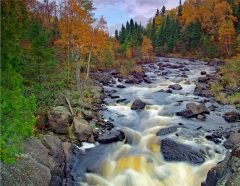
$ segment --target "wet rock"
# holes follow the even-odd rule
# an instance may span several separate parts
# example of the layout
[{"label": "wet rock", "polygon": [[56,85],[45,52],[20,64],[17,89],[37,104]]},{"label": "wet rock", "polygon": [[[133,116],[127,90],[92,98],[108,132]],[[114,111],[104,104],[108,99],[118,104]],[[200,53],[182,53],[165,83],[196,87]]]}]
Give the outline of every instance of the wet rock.
[{"label": "wet rock", "polygon": [[51,184],[49,185],[62,185],[64,177],[64,171],[65,157],[61,140],[56,136],[50,135],[45,135],[42,141],[43,145],[48,149],[49,159],[49,166],[51,173]]},{"label": "wet rock", "polygon": [[164,92],[168,93],[170,93],[174,92],[170,89],[169,89]]},{"label": "wet rock", "polygon": [[186,106],[186,110],[180,111],[182,112],[177,112],[176,114],[177,116],[181,116],[187,118],[198,117],[202,119],[205,119],[204,116],[200,116],[204,114],[209,114],[209,112],[206,107],[205,104],[200,104],[198,105],[194,103],[188,103]]},{"label": "wet rock", "polygon": [[6,164],[0,162],[1,172],[0,180],[1,184],[2,185],[6,186],[19,185],[34,185],[49,186],[50,184],[51,176],[49,168],[41,164],[36,160],[31,158],[23,158],[15,163],[15,164],[6,165]]},{"label": "wet rock", "polygon": [[240,143],[240,133],[230,133],[230,135],[228,139],[224,142],[224,147],[228,149],[231,149],[236,145]]},{"label": "wet rock", "polygon": [[143,78],[144,82],[145,82],[149,84],[151,84],[152,83],[150,79],[147,77],[145,77]]},{"label": "wet rock", "polygon": [[169,73],[165,71],[166,72],[162,72],[161,75],[163,76],[167,76]]},{"label": "wet rock", "polygon": [[233,112],[229,112],[225,113],[223,117],[226,121],[231,122],[238,122],[236,121],[240,120],[240,116],[239,113],[232,111]]},{"label": "wet rock", "polygon": [[216,144],[222,143],[221,142],[222,139],[213,135],[207,135],[206,138],[207,140],[212,141]]},{"label": "wet rock", "polygon": [[170,88],[174,90],[181,90],[182,88],[182,86],[178,84],[172,84],[171,86],[170,84],[168,88]]},{"label": "wet rock", "polygon": [[239,186],[240,180],[240,144],[238,144],[230,154],[227,154],[226,158],[222,161],[220,162],[208,172],[206,180],[202,185],[203,186]]},{"label": "wet rock", "polygon": [[187,78],[189,77],[185,74],[182,74],[181,77],[183,78]]},{"label": "wet rock", "polygon": [[197,117],[198,120],[205,121],[206,120],[206,116],[203,114],[198,114]]},{"label": "wet rock", "polygon": [[190,118],[195,116],[191,110],[184,110],[180,112],[177,112],[176,114],[177,116],[181,116],[186,118]]},{"label": "wet rock", "polygon": [[98,141],[100,143],[106,144],[115,142],[119,141],[123,141],[125,138],[125,136],[123,132],[119,130],[115,129],[110,130],[112,131],[107,131],[103,134],[99,136]]},{"label": "wet rock", "polygon": [[200,75],[201,74],[202,75],[206,75],[206,71],[201,71]]},{"label": "wet rock", "polygon": [[116,87],[122,89],[127,87],[123,85],[117,85]]},{"label": "wet rock", "polygon": [[124,99],[119,99],[115,102],[120,103],[127,101],[127,99],[123,98]]},{"label": "wet rock", "polygon": [[120,96],[112,95],[109,97],[112,99],[116,99],[120,98]]},{"label": "wet rock", "polygon": [[101,83],[105,86],[109,85],[112,80],[112,75],[110,73],[106,72],[96,72],[98,73],[93,73],[92,72],[91,77]]},{"label": "wet rock", "polygon": [[204,163],[205,159],[205,157],[203,153],[201,151],[190,146],[178,143],[171,139],[166,138],[161,141],[161,151],[165,160],[168,161],[180,161],[187,162],[193,164],[200,164]]},{"label": "wet rock", "polygon": [[93,132],[91,127],[89,126],[88,122],[80,117],[75,117],[73,121],[74,132],[75,132],[77,136],[79,141],[83,142],[84,141],[90,142],[94,142]]},{"label": "wet rock", "polygon": [[158,136],[162,136],[167,135],[173,133],[177,131],[178,127],[174,126],[173,127],[165,128],[159,130],[156,135]]},{"label": "wet rock", "polygon": [[204,77],[200,77],[198,78],[198,82],[203,83],[207,82],[209,79],[209,77],[205,76]]},{"label": "wet rock", "polygon": [[134,101],[131,107],[131,110],[140,110],[144,109],[146,104],[140,100],[138,99]]},{"label": "wet rock", "polygon": [[52,131],[58,134],[67,134],[67,128],[69,123],[71,123],[72,119],[71,115],[67,108],[62,106],[57,106],[59,107],[54,107],[48,114],[48,123],[49,129],[54,130]]},{"label": "wet rock", "polygon": [[206,104],[200,104],[198,105],[194,103],[189,103],[186,105],[186,109],[189,110],[191,110],[192,111],[194,115],[205,114],[203,113],[208,114],[209,114],[209,112],[205,105]]}]

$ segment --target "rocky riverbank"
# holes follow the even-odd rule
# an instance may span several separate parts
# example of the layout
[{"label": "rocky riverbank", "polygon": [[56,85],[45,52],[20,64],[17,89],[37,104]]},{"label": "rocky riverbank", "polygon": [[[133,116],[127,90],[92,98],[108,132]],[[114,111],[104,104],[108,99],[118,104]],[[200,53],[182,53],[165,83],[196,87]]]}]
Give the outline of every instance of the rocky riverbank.
[{"label": "rocky riverbank", "polygon": [[[91,74],[92,79],[97,80],[96,86],[100,95],[92,105],[85,106],[82,110],[78,111],[78,104],[68,103],[66,99],[62,100],[59,105],[50,110],[43,125],[40,122],[40,128],[45,131],[39,138],[34,137],[25,141],[24,146],[24,154],[20,156],[16,164],[12,165],[1,164],[2,169],[1,174],[1,182],[5,185],[13,185],[17,183],[21,185],[75,185],[80,182],[86,182],[86,172],[94,173],[99,172],[99,168],[102,163],[104,158],[108,156],[109,151],[112,147],[113,142],[122,141],[131,145],[135,139],[131,132],[113,125],[113,123],[122,123],[113,118],[105,118],[101,115],[102,111],[107,110],[106,105],[109,104],[109,100],[117,104],[126,104],[130,103],[129,98],[118,93],[132,86],[145,84],[151,86],[156,80],[156,76],[163,78],[167,81],[170,77],[175,81],[163,89],[158,90],[153,94],[160,94],[163,96],[175,94],[179,94],[183,100],[176,100],[174,104],[177,109],[171,112],[177,117],[182,118],[184,122],[180,122],[176,125],[160,129],[156,133],[160,140],[161,152],[165,161],[170,162],[185,162],[197,165],[204,163],[208,154],[208,150],[181,143],[175,139],[169,138],[169,136],[183,136],[185,139],[188,135],[197,136],[205,132],[205,139],[216,144],[223,144],[226,149],[233,149],[236,145],[240,143],[240,126],[236,125],[217,129],[205,129],[204,123],[212,112],[217,112],[218,119],[221,114],[223,119],[227,122],[236,124],[240,119],[239,113],[235,111],[227,111],[223,113],[219,111],[219,106],[214,102],[209,88],[212,82],[219,78],[219,74],[209,73],[205,71],[201,71],[196,80],[193,94],[202,98],[195,97],[190,99],[196,99],[195,102],[188,101],[180,111],[177,107],[184,102],[189,93],[185,92],[186,86],[191,86],[192,82],[188,79],[190,70],[188,62],[175,63],[169,62],[172,59],[164,58],[156,64],[143,65],[143,72],[131,72],[126,78],[122,77],[117,70],[112,69],[96,72]],[[221,180],[230,174],[229,171],[235,176],[229,177],[235,184],[237,171],[231,172],[231,167],[227,173],[222,172],[218,174],[215,170],[219,170],[219,164],[209,172],[205,185],[209,186],[214,182],[216,186]],[[151,106],[151,102],[148,102],[141,99],[135,99],[130,106],[132,113],[140,113]],[[207,64],[217,69],[221,63],[217,61]],[[234,158],[227,159],[223,162],[236,162]],[[234,150],[232,157],[238,157],[238,151]],[[193,129],[189,126],[197,122],[197,126]],[[125,116],[118,115],[117,118],[124,118]],[[199,62],[190,60],[194,64]],[[164,117],[170,115],[164,113]],[[108,87],[106,90],[101,86]],[[176,77],[171,77],[172,73]],[[188,119],[190,124],[187,123]]]}]

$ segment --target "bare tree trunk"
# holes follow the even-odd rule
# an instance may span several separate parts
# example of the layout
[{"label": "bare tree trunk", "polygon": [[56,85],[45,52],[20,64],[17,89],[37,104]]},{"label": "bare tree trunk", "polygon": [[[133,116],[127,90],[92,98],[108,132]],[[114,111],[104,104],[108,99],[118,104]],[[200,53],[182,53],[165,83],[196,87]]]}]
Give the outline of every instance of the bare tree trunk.
[{"label": "bare tree trunk", "polygon": [[80,60],[77,60],[76,63],[76,79],[77,91],[80,92],[81,91],[80,87],[81,89],[80,85],[81,87],[80,82],[81,84],[80,77]]},{"label": "bare tree trunk", "polygon": [[88,58],[87,65],[87,72],[85,80],[85,82],[88,80],[90,71],[90,63],[92,55],[93,46],[93,42],[92,44]]}]

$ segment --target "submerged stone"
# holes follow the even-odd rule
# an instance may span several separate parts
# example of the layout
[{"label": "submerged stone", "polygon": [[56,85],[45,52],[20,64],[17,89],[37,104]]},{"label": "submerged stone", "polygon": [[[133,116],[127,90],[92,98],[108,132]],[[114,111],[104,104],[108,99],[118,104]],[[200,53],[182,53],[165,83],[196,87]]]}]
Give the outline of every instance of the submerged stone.
[{"label": "submerged stone", "polygon": [[165,160],[168,161],[180,161],[187,162],[193,164],[200,164],[204,163],[205,159],[205,155],[199,150],[191,146],[178,143],[171,139],[167,138],[161,141],[161,151]]}]

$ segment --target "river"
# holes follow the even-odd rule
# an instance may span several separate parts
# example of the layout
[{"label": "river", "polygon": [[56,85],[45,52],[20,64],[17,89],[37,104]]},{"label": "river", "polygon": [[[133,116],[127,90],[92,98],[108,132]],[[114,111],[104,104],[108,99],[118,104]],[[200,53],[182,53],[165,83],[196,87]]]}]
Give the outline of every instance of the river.
[{"label": "river", "polygon": [[[205,136],[216,130],[223,130],[236,127],[236,123],[231,124],[226,122],[222,117],[223,113],[234,110],[230,105],[220,105],[211,99],[194,95],[195,83],[200,76],[201,71],[206,71],[207,74],[215,73],[216,68],[208,66],[202,61],[197,61],[193,62],[186,59],[167,58],[158,58],[156,64],[147,64],[143,65],[146,74],[152,83],[143,83],[135,85],[122,83],[115,79],[117,84],[108,86],[104,86],[104,90],[122,98],[127,99],[123,102],[117,103],[116,99],[112,99],[108,96],[105,100],[106,105],[102,112],[104,118],[111,121],[117,129],[122,130],[125,134],[127,140],[106,145],[97,145],[93,148],[85,151],[74,164],[73,170],[76,175],[84,175],[84,179],[76,179],[76,182],[82,185],[119,186],[200,186],[202,181],[206,179],[207,173],[215,164],[224,159],[227,150],[223,147],[224,138],[218,145],[212,141],[207,140]],[[203,152],[205,158],[204,162],[198,163],[190,163],[186,161],[166,161],[161,151],[161,140],[170,139],[178,143],[186,145]],[[195,118],[187,119],[174,114],[185,109],[186,104],[191,102],[198,103],[205,103],[206,107],[209,108],[214,105],[216,109],[206,116],[206,120],[202,121]],[[161,63],[184,65],[185,70],[170,68],[165,69],[166,73],[163,77],[157,65]],[[131,110],[132,102],[137,99],[140,99],[147,104],[144,110]],[[155,134],[162,128],[176,126],[178,131],[161,136]],[[167,90],[169,85],[175,83],[180,84],[183,88],[180,90],[174,90],[171,94],[162,90]],[[127,88],[120,89],[115,86],[123,84]],[[86,173],[81,167],[88,167]]]}]

